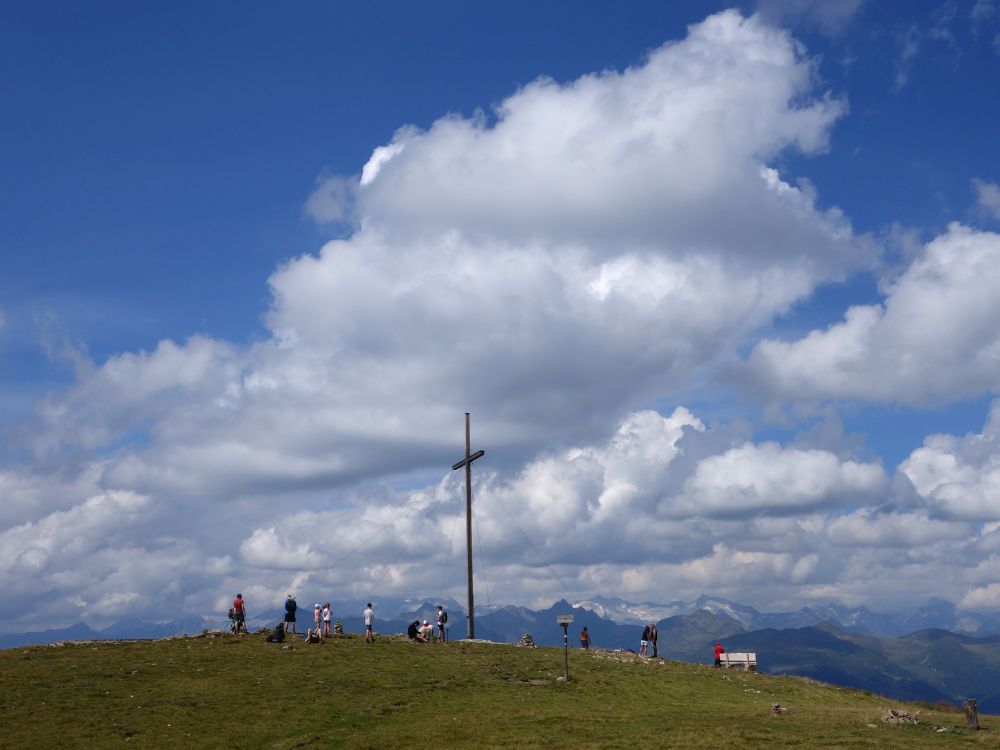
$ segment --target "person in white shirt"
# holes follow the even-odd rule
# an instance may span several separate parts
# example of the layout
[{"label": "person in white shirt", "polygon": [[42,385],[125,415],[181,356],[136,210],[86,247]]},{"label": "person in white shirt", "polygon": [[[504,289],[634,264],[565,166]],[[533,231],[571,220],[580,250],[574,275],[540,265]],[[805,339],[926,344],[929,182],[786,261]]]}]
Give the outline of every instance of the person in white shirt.
[{"label": "person in white shirt", "polygon": [[363,620],[366,628],[365,637],[366,643],[373,643],[374,641],[373,625],[374,621],[374,612],[370,601],[363,613]]},{"label": "person in white shirt", "polygon": [[429,621],[425,619],[422,625],[419,630],[421,635],[427,643],[432,642],[433,628],[429,623]]},{"label": "person in white shirt", "polygon": [[332,613],[332,611],[330,603],[325,603],[321,612],[323,624],[323,636],[329,638],[330,636],[330,628]]}]

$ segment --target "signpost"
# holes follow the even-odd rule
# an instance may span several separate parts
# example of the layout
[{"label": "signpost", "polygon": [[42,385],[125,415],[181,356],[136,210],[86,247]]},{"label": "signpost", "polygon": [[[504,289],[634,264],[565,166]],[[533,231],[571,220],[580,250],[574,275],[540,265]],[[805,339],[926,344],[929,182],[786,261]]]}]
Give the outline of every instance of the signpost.
[{"label": "signpost", "polygon": [[574,615],[557,615],[556,619],[557,624],[561,625],[564,631],[564,681],[569,682],[568,665],[568,625],[574,621]]}]

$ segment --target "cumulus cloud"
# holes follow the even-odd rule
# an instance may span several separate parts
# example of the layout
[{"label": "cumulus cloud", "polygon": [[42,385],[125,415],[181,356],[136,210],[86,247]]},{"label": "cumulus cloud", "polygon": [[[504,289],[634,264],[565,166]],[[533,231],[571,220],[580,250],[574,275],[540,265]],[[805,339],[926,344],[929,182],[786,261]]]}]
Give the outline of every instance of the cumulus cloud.
[{"label": "cumulus cloud", "polygon": [[307,200],[304,209],[306,215],[319,224],[349,221],[352,214],[352,209],[356,188],[355,181],[335,175],[327,175],[317,178],[315,188]]},{"label": "cumulus cloud", "polygon": [[645,249],[673,258],[698,250],[745,258],[794,257],[810,266],[828,266],[824,249],[850,231],[839,215],[824,216],[797,194],[777,190],[760,176],[760,166],[790,146],[811,154],[826,147],[831,124],[847,110],[844,102],[828,95],[805,99],[814,84],[814,69],[800,47],[785,33],[729,11],[690,28],[688,39],[656,49],[642,64],[622,72],[606,71],[562,85],[543,78],[526,86],[497,106],[494,118],[446,116],[426,131],[403,127],[390,144],[375,150],[360,179],[356,220],[360,226],[381,231],[393,238],[426,235],[437,241],[441,232],[460,231],[466,237],[496,236],[519,242],[540,238],[557,245],[582,245],[601,258]]},{"label": "cumulus cloud", "polygon": [[[656,598],[679,587],[691,592],[720,577],[744,591],[772,586],[776,575],[790,586],[834,577],[843,552],[825,542],[824,516],[832,509],[865,503],[890,488],[880,466],[842,459],[829,452],[741,442],[738,433],[720,427],[709,429],[687,409],[679,408],[667,417],[647,410],[629,414],[607,440],[577,446],[533,460],[515,474],[477,471],[476,494],[477,540],[489,562],[489,584],[496,595],[538,599],[596,590]],[[443,570],[465,546],[456,532],[464,525],[463,484],[451,477],[425,489],[381,497],[359,496],[342,508],[298,514],[252,532],[242,546],[243,562],[272,569],[307,568],[316,581],[327,575],[313,555],[325,547],[348,550],[335,566],[341,579],[347,570],[356,596],[387,589],[440,591]],[[461,570],[452,563],[446,587],[453,596],[461,592]],[[705,478],[719,472],[726,480],[707,487]],[[393,561],[375,569],[367,564],[372,558]]]},{"label": "cumulus cloud", "polygon": [[945,517],[978,521],[1000,521],[1000,420],[1000,402],[994,402],[989,419],[982,433],[958,437],[950,435],[932,435],[900,465],[900,470],[912,483],[916,491],[927,503],[931,511]]},{"label": "cumulus cloud", "polygon": [[759,389],[778,399],[855,399],[919,405],[951,401],[987,392],[1000,386],[1000,303],[994,291],[1000,281],[1000,235],[952,223],[947,232],[931,241],[897,280],[888,285],[883,304],[850,307],[843,321],[790,342],[766,339],[755,346],[747,363],[747,372]]},{"label": "cumulus cloud", "polygon": [[[728,11],[691,27],[685,40],[665,44],[629,70],[599,72],[567,83],[536,80],[505,99],[490,115],[444,117],[426,130],[403,126],[353,177],[323,176],[305,211],[318,221],[341,221],[352,233],[283,265],[271,277],[266,337],[242,347],[202,336],[79,365],[75,384],[40,401],[31,434],[37,468],[0,475],[12,494],[0,581],[31,568],[39,595],[18,588],[18,609],[45,620],[61,607],[91,619],[154,606],[159,614],[222,612],[236,589],[258,601],[276,601],[305,585],[352,594],[458,591],[462,580],[441,581],[462,522],[462,482],[446,470],[462,454],[462,412],[473,411],[474,447],[486,448],[489,462],[477,468],[477,523],[497,589],[507,600],[603,590],[656,598],[698,593],[728,569],[736,592],[774,591],[786,598],[831,596],[845,568],[898,564],[893,538],[857,553],[833,542],[856,534],[845,521],[828,533],[828,515],[851,513],[893,492],[882,469],[826,447],[755,442],[744,425],[710,425],[685,408],[661,414],[644,407],[668,403],[736,357],[754,334],[818,287],[873,264],[873,252],[838,210],[820,206],[815,190],[776,171],[782,154],[822,152],[847,103],[818,89],[814,63],[788,33]],[[911,286],[937,293],[958,271],[932,273],[962,243],[985,287],[990,277],[991,236],[956,227],[900,278],[886,307],[868,314],[869,327],[887,318]],[[67,537],[76,514],[94,517],[77,543]],[[54,466],[58,493],[36,479]],[[852,366],[866,374],[862,346]]]},{"label": "cumulus cloud", "polygon": [[269,279],[274,301],[265,318],[273,336],[243,349],[202,337],[81,367],[77,385],[42,402],[35,448],[40,456],[126,444],[108,462],[109,483],[138,491],[228,495],[352,482],[388,471],[400,472],[453,462],[455,423],[468,408],[494,449],[516,450],[520,459],[542,446],[596,432],[632,407],[683,387],[732,356],[747,336],[822,284],[870,262],[870,251],[837,210],[817,207],[815,191],[785,182],[767,162],[790,148],[812,154],[826,147],[830,128],[847,109],[843,101],[817,90],[813,63],[788,33],[728,11],[691,27],[687,39],[662,46],[633,68],[590,75],[569,83],[536,80],[501,102],[492,118],[447,116],[425,131],[403,126],[390,144],[377,147],[352,188],[327,176],[309,209],[319,218],[353,217],[355,233],[284,265]]},{"label": "cumulus cloud", "polygon": [[930,518],[926,513],[900,512],[883,513],[871,508],[862,508],[851,513],[832,518],[827,525],[826,534],[831,543],[843,547],[853,547],[857,546],[906,549],[943,541],[961,541],[969,538],[973,531],[972,527],[966,523],[952,522]]},{"label": "cumulus cloud", "polygon": [[676,509],[680,512],[738,516],[766,511],[774,513],[806,511],[822,507],[853,503],[875,497],[887,489],[887,478],[879,465],[840,460],[837,456],[826,451],[783,448],[774,442],[758,445],[746,444],[705,460],[699,464],[694,474],[687,482]]},{"label": "cumulus cloud", "polygon": [[1000,187],[995,182],[985,181],[977,178],[973,178],[971,183],[976,194],[976,204],[978,209],[984,214],[995,220],[1000,221]]}]

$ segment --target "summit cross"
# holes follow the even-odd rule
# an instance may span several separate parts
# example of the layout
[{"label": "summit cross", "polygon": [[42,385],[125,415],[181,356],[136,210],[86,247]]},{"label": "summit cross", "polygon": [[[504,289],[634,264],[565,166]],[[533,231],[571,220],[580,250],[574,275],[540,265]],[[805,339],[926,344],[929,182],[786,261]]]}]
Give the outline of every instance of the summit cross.
[{"label": "summit cross", "polygon": [[475,635],[474,628],[473,559],[472,554],[472,503],[471,470],[472,462],[485,455],[485,450],[480,450],[473,454],[471,450],[470,413],[465,412],[465,421],[466,452],[465,458],[452,466],[452,471],[465,467],[466,488],[467,532],[467,560],[468,596],[467,635],[468,639],[474,639]]}]

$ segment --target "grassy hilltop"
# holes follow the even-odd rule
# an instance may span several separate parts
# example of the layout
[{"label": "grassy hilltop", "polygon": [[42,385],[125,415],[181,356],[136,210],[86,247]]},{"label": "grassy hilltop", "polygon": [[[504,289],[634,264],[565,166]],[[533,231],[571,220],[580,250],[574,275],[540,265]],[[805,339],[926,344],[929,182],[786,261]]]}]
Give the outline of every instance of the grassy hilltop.
[{"label": "grassy hilltop", "polygon": [[[353,635],[318,646],[294,640],[286,647],[265,643],[261,635],[223,636],[141,642],[93,643],[11,649],[0,653],[0,746],[21,748],[130,747],[181,748],[435,748],[439,747],[582,748],[943,748],[996,747],[1000,742],[1000,720],[981,716],[982,732],[967,732],[961,712],[941,706],[908,706],[862,692],[791,677],[775,677],[603,652],[570,651],[570,684],[557,684],[563,668],[563,649],[453,642],[445,645],[418,645],[385,636],[372,646]],[[879,720],[888,707],[920,712],[918,726],[887,726]],[[775,701],[788,709],[782,716],[771,715]]]}]

